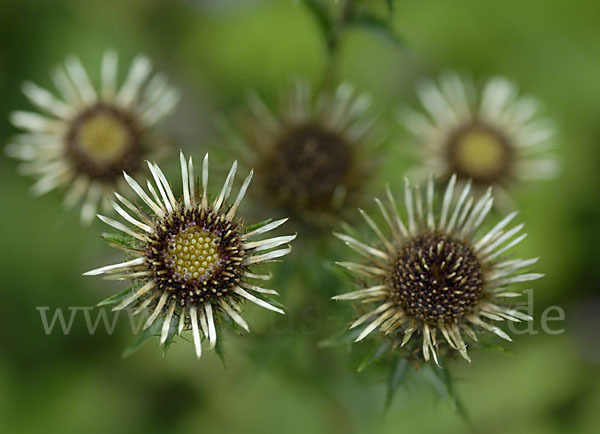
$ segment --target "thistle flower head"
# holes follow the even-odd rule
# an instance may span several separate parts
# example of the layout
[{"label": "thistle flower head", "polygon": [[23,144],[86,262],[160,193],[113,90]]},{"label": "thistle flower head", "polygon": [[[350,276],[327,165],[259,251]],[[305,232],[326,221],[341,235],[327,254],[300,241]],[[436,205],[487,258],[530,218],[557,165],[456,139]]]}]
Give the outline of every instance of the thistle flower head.
[{"label": "thistle flower head", "polygon": [[[294,239],[295,235],[283,236],[259,240],[255,238],[283,224],[287,219],[278,220],[249,231],[235,214],[252,178],[252,172],[245,179],[234,202],[229,206],[227,202],[232,190],[237,164],[233,165],[218,196],[209,201],[208,191],[208,154],[203,161],[201,187],[196,184],[192,159],[186,161],[182,153],[180,159],[184,196],[176,198],[166,177],[156,164],[147,163],[155,184],[147,181],[147,191],[125,173],[125,180],[146,205],[147,209],[137,206],[116,192],[117,201],[111,202],[114,209],[128,224],[99,215],[104,222],[131,238],[132,243],[122,248],[134,258],[121,263],[107,266],[90,271],[86,275],[106,274],[107,278],[133,281],[133,288],[115,309],[120,310],[136,304],[136,313],[147,311],[151,313],[145,324],[146,329],[162,317],[161,345],[165,343],[176,327],[178,334],[191,327],[197,357],[201,355],[201,333],[208,340],[211,348],[217,344],[217,324],[223,321],[231,321],[247,331],[248,325],[241,315],[241,302],[247,300],[278,313],[284,313],[265,298],[277,292],[251,283],[255,280],[268,280],[271,276],[251,273],[250,267],[287,255],[290,251],[290,246],[282,247]],[[178,318],[178,325],[172,324]]]},{"label": "thistle flower head", "polygon": [[245,119],[245,139],[252,147],[251,161],[257,172],[257,176],[267,198],[304,223],[315,223],[319,218],[338,214],[343,206],[355,199],[369,171],[369,164],[364,155],[372,132],[373,120],[368,114],[371,103],[367,95],[358,95],[348,83],[340,84],[332,94],[322,92],[314,102],[309,85],[304,81],[296,81],[278,113],[273,113],[261,99],[252,93],[249,98],[250,116]]},{"label": "thistle flower head", "polygon": [[550,121],[541,119],[539,115],[539,102],[530,97],[519,96],[517,87],[506,79],[499,77],[491,78],[478,93],[471,82],[453,73],[447,73],[440,78],[439,85],[431,81],[424,82],[418,88],[418,95],[425,110],[424,114],[408,109],[402,117],[402,121],[408,130],[414,135],[422,149],[424,165],[416,170],[418,177],[424,178],[433,172],[447,180],[454,172],[460,181],[472,180],[475,187],[494,186],[497,192],[504,195],[504,190],[525,180],[551,178],[556,174],[557,168],[556,160],[545,153],[554,135],[554,127]]},{"label": "thistle flower head", "polygon": [[[428,182],[424,199],[419,186],[412,188],[407,180],[404,193],[406,220],[401,217],[394,197],[388,188],[388,206],[376,198],[376,202],[388,229],[382,229],[365,211],[360,212],[378,238],[378,243],[364,243],[349,235],[335,234],[339,238],[365,258],[365,263],[341,262],[340,264],[361,278],[367,287],[333,298],[339,300],[358,300],[374,307],[353,323],[351,327],[363,327],[356,340],[361,340],[376,330],[396,338],[401,345],[413,348],[411,356],[419,360],[419,351],[426,362],[432,357],[438,364],[438,354],[455,350],[468,361],[467,345],[462,337],[464,333],[476,342],[478,331],[489,331],[509,341],[509,336],[496,325],[496,321],[518,321],[532,319],[504,302],[508,297],[520,296],[519,292],[508,292],[508,285],[538,279],[542,274],[522,272],[538,259],[503,259],[504,253],[523,239],[526,234],[519,234],[524,225],[506,229],[517,213],[509,214],[483,235],[479,231],[492,207],[493,199],[490,190],[476,201],[470,193],[471,185],[470,181],[455,195],[457,176],[450,177],[440,208],[434,197],[434,183],[432,177]],[[420,340],[420,345],[414,346],[415,336]],[[437,340],[440,332],[443,339]]]},{"label": "thistle flower head", "polygon": [[149,132],[152,126],[172,112],[179,98],[179,93],[169,86],[164,76],[156,75],[146,84],[152,68],[150,61],[141,55],[134,59],[123,85],[117,89],[117,54],[109,50],[104,53],[101,70],[102,85],[99,90],[95,89],[80,61],[75,57],[69,58],[63,67],[57,68],[52,77],[60,97],[30,82],[23,84],[24,95],[44,114],[19,111],[12,113],[11,123],[27,132],[16,137],[14,142],[7,146],[7,154],[24,162],[21,167],[23,172],[39,179],[32,188],[34,194],[42,194],[61,186],[70,186],[64,202],[68,205],[73,205],[85,197],[81,212],[82,222],[90,222],[95,214],[98,202],[112,194],[115,189],[122,186],[122,171],[132,172],[138,169],[151,151],[151,138]]}]

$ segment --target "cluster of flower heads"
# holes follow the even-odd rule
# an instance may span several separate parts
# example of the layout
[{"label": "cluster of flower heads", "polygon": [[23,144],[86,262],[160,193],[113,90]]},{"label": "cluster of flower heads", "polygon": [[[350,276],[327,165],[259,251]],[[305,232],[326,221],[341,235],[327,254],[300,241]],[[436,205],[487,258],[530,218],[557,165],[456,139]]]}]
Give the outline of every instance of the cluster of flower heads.
[{"label": "cluster of flower heads", "polygon": [[[157,134],[152,127],[172,112],[180,96],[160,73],[149,80],[152,65],[144,56],[135,57],[123,85],[117,88],[117,54],[107,50],[102,61],[100,90],[96,90],[78,59],[71,58],[52,75],[61,99],[32,83],[24,84],[24,94],[45,114],[14,112],[11,118],[16,127],[27,130],[6,147],[8,154],[23,161],[20,170],[38,178],[32,190],[39,195],[61,186],[69,187],[64,201],[70,206],[83,199],[81,219],[89,223],[101,201],[122,220],[99,214],[99,218],[122,235],[108,238],[111,245],[123,251],[127,260],[84,273],[132,282],[127,290],[111,298],[116,310],[131,308],[148,315],[144,328],[160,327],[160,344],[167,345],[174,335],[191,330],[197,357],[201,357],[203,339],[214,349],[222,325],[250,330],[243,316],[243,304],[248,301],[275,312],[284,313],[271,297],[278,292],[256,284],[271,277],[251,269],[289,254],[295,235],[261,238],[284,223],[286,218],[249,227],[236,214],[255,171],[246,176],[234,200],[230,203],[238,162],[234,162],[219,193],[213,196],[208,191],[208,154],[203,161],[200,179],[195,176],[193,161],[180,153],[182,192],[177,195],[157,163],[146,162],[152,179],[141,185],[133,177],[157,148]],[[415,363],[457,354],[470,361],[464,336],[475,342],[481,332],[491,332],[510,341],[510,337],[497,326],[497,322],[531,320],[508,301],[521,293],[508,289],[511,284],[538,279],[542,274],[526,272],[538,259],[508,259],[505,254],[525,237],[522,224],[508,228],[517,212],[510,213],[488,229],[487,220],[494,203],[491,186],[503,195],[525,178],[548,177],[556,171],[555,162],[543,154],[553,133],[550,123],[538,119],[538,104],[531,98],[519,97],[515,86],[503,78],[491,79],[479,93],[471,82],[453,74],[445,74],[437,85],[429,81],[417,89],[426,114],[407,109],[401,119],[426,153],[416,175],[428,174],[425,194],[406,180],[402,213],[389,186],[386,203],[375,198],[384,226],[360,210],[376,241],[362,242],[353,234],[334,234],[364,258],[364,262],[339,262],[356,276],[361,288],[333,298],[337,300],[356,300],[367,308],[352,324],[358,342],[376,331]],[[280,110],[273,111],[254,93],[248,99],[249,111],[239,127],[248,151],[244,160],[256,170],[263,195],[301,223],[312,224],[325,216],[341,216],[340,210],[359,203],[360,189],[375,169],[365,150],[373,146],[375,118],[370,114],[371,99],[345,83],[314,98],[307,82],[296,81]],[[445,186],[442,201],[437,201],[433,174]]]}]

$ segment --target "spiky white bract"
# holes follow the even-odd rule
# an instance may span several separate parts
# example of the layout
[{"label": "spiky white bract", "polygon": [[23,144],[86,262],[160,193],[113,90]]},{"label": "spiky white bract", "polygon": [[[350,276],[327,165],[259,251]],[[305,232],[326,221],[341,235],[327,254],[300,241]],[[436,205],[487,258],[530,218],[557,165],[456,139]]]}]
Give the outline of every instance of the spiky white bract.
[{"label": "spiky white bract", "polygon": [[208,190],[208,155],[203,159],[201,185],[196,184],[192,159],[186,160],[181,153],[182,197],[176,197],[166,177],[157,165],[149,162],[148,166],[154,182],[148,181],[145,189],[125,173],[125,179],[146,207],[138,206],[116,193],[116,201],[111,202],[116,212],[123,218],[123,222],[100,216],[105,223],[129,237],[132,242],[123,248],[132,258],[122,263],[106,266],[84,273],[88,275],[104,275],[109,279],[130,280],[134,282],[131,293],[116,306],[116,311],[137,305],[136,313],[148,312],[149,316],[145,324],[145,329],[162,319],[160,344],[165,344],[171,335],[191,329],[196,355],[201,356],[203,339],[208,340],[210,349],[216,346],[218,326],[224,321],[248,331],[248,325],[242,316],[242,302],[246,300],[271,311],[283,313],[268,297],[278,293],[251,282],[269,280],[271,275],[255,274],[249,270],[252,266],[273,261],[286,255],[292,250],[289,244],[297,236],[291,235],[258,239],[284,223],[287,219],[276,220],[248,231],[236,213],[253,176],[253,171],[245,178],[233,202],[228,205],[238,164],[233,164],[219,194],[210,200]]},{"label": "spiky white bract", "polygon": [[9,156],[23,161],[20,167],[22,173],[36,177],[37,181],[32,187],[32,192],[38,196],[60,187],[68,187],[64,202],[69,208],[82,201],[81,218],[84,223],[91,223],[100,200],[105,203],[115,190],[125,186],[120,172],[124,170],[131,171],[142,165],[144,159],[151,155],[153,138],[148,134],[153,126],[173,111],[179,98],[179,93],[169,85],[163,74],[157,74],[150,79],[152,64],[146,56],[138,55],[133,61],[123,84],[118,87],[118,56],[113,50],[107,50],[104,54],[101,67],[101,84],[98,88],[94,87],[79,59],[74,56],[69,57],[63,66],[58,66],[51,76],[59,96],[31,82],[23,83],[23,93],[40,112],[16,111],[11,114],[10,120],[16,127],[25,131],[7,145],[6,151]]},{"label": "spiky white bract", "polygon": [[431,80],[424,80],[416,88],[424,113],[407,108],[400,113],[400,121],[414,137],[423,161],[422,165],[413,169],[414,178],[425,180],[432,172],[447,180],[453,173],[457,173],[460,183],[472,179],[475,187],[494,186],[497,198],[504,200],[508,189],[524,181],[551,178],[556,175],[558,167],[557,161],[548,151],[552,147],[556,129],[553,122],[540,116],[540,102],[531,97],[520,95],[517,86],[504,77],[491,77],[480,90],[468,79],[453,72],[441,74],[438,84]]},{"label": "spiky white bract", "polygon": [[425,362],[433,358],[439,364],[438,355],[443,343],[438,340],[438,331],[449,349],[458,351],[462,357],[470,361],[463,333],[476,341],[478,331],[490,331],[509,341],[509,336],[496,325],[497,320],[518,321],[532,319],[505,302],[506,298],[520,296],[519,292],[509,292],[509,285],[539,279],[543,274],[523,272],[538,259],[503,259],[505,252],[523,239],[526,234],[520,234],[523,224],[507,229],[517,212],[510,213],[485,233],[480,230],[493,204],[491,190],[476,200],[471,194],[471,182],[457,189],[457,178],[453,174],[448,183],[440,205],[435,198],[433,177],[428,180],[424,197],[419,186],[411,187],[406,179],[404,193],[405,218],[401,216],[396,201],[388,187],[388,203],[375,199],[386,227],[382,227],[365,212],[360,212],[376,236],[377,242],[365,243],[347,234],[334,234],[342,241],[365,258],[365,263],[343,262],[338,263],[357,276],[365,287],[333,298],[337,300],[356,300],[373,307],[352,324],[351,328],[364,327],[356,339],[360,341],[376,330],[391,336],[403,346],[414,340],[414,335],[420,335],[421,342],[418,347]]}]

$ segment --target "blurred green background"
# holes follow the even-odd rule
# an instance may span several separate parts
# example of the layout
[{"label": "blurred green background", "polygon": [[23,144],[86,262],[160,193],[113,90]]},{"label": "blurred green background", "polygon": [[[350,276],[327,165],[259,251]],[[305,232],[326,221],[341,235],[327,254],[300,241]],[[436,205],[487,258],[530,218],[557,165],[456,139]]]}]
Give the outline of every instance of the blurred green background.
[{"label": "blurred green background", "polygon": [[[375,433],[463,433],[466,428],[450,406],[420,382],[399,390],[389,409],[384,412],[385,372],[376,368],[355,373],[368,344],[356,345],[350,355],[343,347],[318,349],[316,343],[346,326],[353,310],[327,300],[345,287],[329,263],[352,255],[337,243],[322,239],[320,248],[309,248],[300,241],[288,262],[271,267],[289,315],[282,318],[250,306],[247,313],[253,333],[245,337],[225,335],[226,369],[215,354],[207,351],[197,362],[191,344],[180,340],[163,360],[156,341],[124,360],[120,354],[133,338],[126,317],[119,318],[113,335],[101,328],[90,336],[82,311],[75,315],[71,332],[65,336],[57,326],[48,337],[44,332],[37,306],[66,309],[70,306],[91,306],[118,289],[114,283],[80,276],[83,271],[120,259],[97,235],[104,229],[100,223],[82,229],[76,213],[61,210],[61,192],[33,199],[27,190],[32,181],[17,175],[16,162],[0,157],[0,275],[2,283],[0,373],[0,432],[5,433]],[[557,151],[563,168],[559,179],[526,187],[516,199],[530,237],[514,253],[542,257],[536,269],[547,275],[535,284],[535,328],[547,306],[559,305],[566,311],[566,320],[552,325],[566,333],[517,336],[508,353],[474,352],[471,366],[459,361],[452,369],[459,378],[458,389],[478,430],[488,433],[596,433],[600,422],[600,254],[600,175],[600,8],[595,0],[489,0],[397,0],[392,24],[407,46],[402,49],[375,31],[355,27],[342,35],[336,77],[371,93],[386,120],[393,120],[393,110],[403,104],[417,104],[412,85],[418,78],[452,68],[480,77],[502,74],[518,82],[523,91],[538,96],[560,128]],[[137,52],[145,52],[183,93],[182,102],[165,129],[175,144],[198,159],[209,149],[225,167],[236,157],[228,154],[214,122],[236,110],[249,87],[274,100],[291,77],[304,75],[317,84],[322,78],[327,55],[317,24],[302,3],[289,1],[59,0],[3,0],[0,4],[0,135],[6,143],[17,131],[7,122],[11,110],[31,108],[19,89],[25,79],[50,87],[49,70],[72,52],[80,56],[93,77],[97,73],[103,49],[114,46],[121,53],[122,68]],[[389,156],[379,175],[393,184],[409,162],[402,156],[403,132],[391,121],[385,149]],[[373,0],[374,10],[386,16],[386,9]]]}]

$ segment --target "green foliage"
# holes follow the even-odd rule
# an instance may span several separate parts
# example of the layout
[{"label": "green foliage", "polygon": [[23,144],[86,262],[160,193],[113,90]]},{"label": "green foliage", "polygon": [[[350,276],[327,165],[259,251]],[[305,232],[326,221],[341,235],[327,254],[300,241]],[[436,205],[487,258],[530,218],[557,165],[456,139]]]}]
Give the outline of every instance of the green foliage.
[{"label": "green foliage", "polygon": [[386,0],[386,6],[387,6],[390,17],[392,17],[395,11],[395,9],[394,0]]},{"label": "green foliage", "polygon": [[101,236],[106,242],[117,247],[121,247],[125,249],[130,249],[135,247],[135,240],[131,237],[125,234],[121,233],[102,233]]},{"label": "green foliage", "polygon": [[255,224],[247,226],[246,229],[246,233],[248,233],[261,228],[262,227],[272,222],[274,220],[271,218],[265,220]]},{"label": "green foliage", "polygon": [[[174,314],[170,320],[170,325],[169,332],[165,341],[162,345],[162,356],[164,360],[170,347],[174,342],[175,337],[177,333],[177,326],[178,318]],[[161,330],[164,323],[165,319],[161,322]]]},{"label": "green foliage", "polygon": [[330,51],[333,49],[334,39],[332,31],[334,27],[334,20],[330,11],[322,0],[302,0],[308,10],[312,13],[319,28],[326,43],[326,45]]},{"label": "green foliage", "polygon": [[160,335],[162,323],[161,321],[156,321],[148,328],[144,330],[136,336],[130,345],[123,351],[122,356],[123,358],[127,358],[134,354],[140,349],[152,338]]},{"label": "green foliage", "polygon": [[394,7],[393,0],[385,0],[388,13],[388,17],[381,17],[377,12],[373,6],[372,2],[361,2],[353,0],[347,0],[339,2],[337,7],[328,7],[327,2],[318,0],[302,0],[307,8],[313,15],[322,35],[326,45],[331,55],[334,55],[338,47],[340,37],[348,27],[358,27],[378,35],[382,36],[388,41],[402,48],[406,48],[406,44],[397,33],[393,27],[392,17],[394,12]]},{"label": "green foliage", "polygon": [[364,327],[361,327],[350,330],[346,329],[333,335],[330,337],[323,340],[318,343],[318,348],[327,348],[334,347],[342,345],[346,346],[348,350],[350,350],[354,341],[360,334]]},{"label": "green foliage", "polygon": [[348,26],[352,26],[362,28],[378,36],[400,48],[407,49],[406,41],[404,41],[393,27],[392,22],[388,19],[382,18],[367,10],[361,9],[353,14],[347,21]]},{"label": "green foliage", "polygon": [[392,347],[392,342],[389,340],[385,340],[384,342],[375,347],[367,357],[363,360],[359,366],[357,371],[360,372],[375,362],[381,360],[384,356],[388,356]]},{"label": "green foliage", "polygon": [[217,341],[214,349],[215,353],[218,357],[224,369],[226,368],[225,358],[225,354],[223,341],[223,337],[219,330],[218,332],[217,330],[218,337],[217,335]]},{"label": "green foliage", "polygon": [[109,306],[107,305],[118,304],[129,296],[135,288],[135,286],[131,286],[115,294],[110,296],[97,303],[95,307]]},{"label": "green foliage", "polygon": [[456,380],[446,366],[439,367],[433,366],[430,363],[428,371],[433,374],[426,377],[429,381],[431,386],[441,399],[448,401],[452,408],[471,431],[476,432],[472,421],[465,407],[456,390],[455,384]]},{"label": "green foliage", "polygon": [[409,362],[405,359],[401,357],[397,357],[393,363],[390,363],[389,373],[386,384],[387,386],[386,393],[385,406],[387,410],[391,404],[398,387],[402,385],[407,376],[408,371],[410,366]]}]

